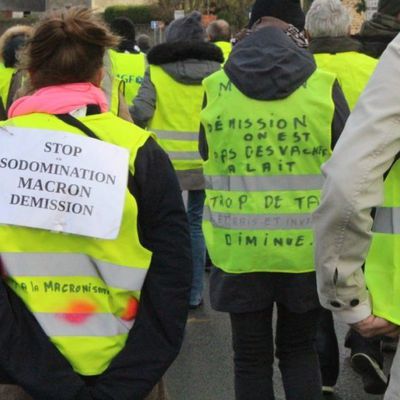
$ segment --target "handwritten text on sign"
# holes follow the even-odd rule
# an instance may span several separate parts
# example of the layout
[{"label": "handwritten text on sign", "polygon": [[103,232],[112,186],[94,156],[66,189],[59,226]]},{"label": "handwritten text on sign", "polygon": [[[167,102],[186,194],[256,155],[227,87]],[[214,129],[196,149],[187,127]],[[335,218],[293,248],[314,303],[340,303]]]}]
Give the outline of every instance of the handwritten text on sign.
[{"label": "handwritten text on sign", "polygon": [[207,124],[207,129],[210,134],[218,134],[218,132],[231,132],[236,140],[227,142],[224,146],[210,154],[210,158],[226,167],[228,174],[281,174],[296,173],[302,169],[301,165],[305,160],[319,165],[329,156],[329,147],[319,142],[317,136],[313,135],[308,131],[309,127],[308,117],[303,114],[288,119],[278,118],[267,119],[263,117],[255,118],[220,117]]},{"label": "handwritten text on sign", "polygon": [[64,132],[14,127],[2,127],[0,131],[0,180],[2,184],[0,195],[0,223],[43,229],[105,239],[117,238],[121,222],[127,182],[129,153],[126,149],[98,140],[79,135]]}]

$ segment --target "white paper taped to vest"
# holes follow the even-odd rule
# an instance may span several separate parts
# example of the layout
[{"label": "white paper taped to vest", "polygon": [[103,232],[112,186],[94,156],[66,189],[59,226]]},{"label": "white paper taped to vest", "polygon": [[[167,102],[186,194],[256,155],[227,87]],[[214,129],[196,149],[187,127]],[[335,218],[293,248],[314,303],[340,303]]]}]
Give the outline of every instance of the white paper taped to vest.
[{"label": "white paper taped to vest", "polygon": [[106,142],[79,135],[65,132],[16,127],[0,127],[0,224],[14,225],[42,229],[103,239],[115,239],[118,235],[123,214],[129,164],[129,150]]}]

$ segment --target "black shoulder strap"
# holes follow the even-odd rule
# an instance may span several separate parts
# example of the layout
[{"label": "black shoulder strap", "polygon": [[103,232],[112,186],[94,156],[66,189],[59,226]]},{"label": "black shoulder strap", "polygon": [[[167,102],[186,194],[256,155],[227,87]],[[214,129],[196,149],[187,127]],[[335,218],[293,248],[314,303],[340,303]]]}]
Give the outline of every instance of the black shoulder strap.
[{"label": "black shoulder strap", "polygon": [[[88,136],[94,139],[102,140],[93,132],[93,131],[80,121],[76,118],[69,114],[56,114],[55,116],[67,124],[75,127],[83,132]],[[128,181],[128,189],[133,196],[133,191],[130,189],[133,187],[134,179],[132,174],[129,170]]]},{"label": "black shoulder strap", "polygon": [[59,119],[67,124],[75,127],[83,132],[88,136],[94,139],[102,140],[93,132],[93,131],[80,121],[76,118],[69,114],[56,114],[55,116]]},{"label": "black shoulder strap", "polygon": [[14,72],[11,78],[8,92],[7,97],[7,101],[4,105],[4,106],[7,112],[13,102],[17,91],[21,88],[22,84],[22,71],[17,71],[15,72]]},{"label": "black shoulder strap", "polygon": [[7,119],[7,115],[4,105],[2,97],[0,95],[0,121],[5,121]]}]

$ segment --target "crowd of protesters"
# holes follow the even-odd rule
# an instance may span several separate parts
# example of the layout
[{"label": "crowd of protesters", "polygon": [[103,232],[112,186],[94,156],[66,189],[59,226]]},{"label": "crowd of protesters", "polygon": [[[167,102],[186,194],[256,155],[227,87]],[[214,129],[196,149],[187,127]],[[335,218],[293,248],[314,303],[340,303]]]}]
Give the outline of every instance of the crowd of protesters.
[{"label": "crowd of protesters", "polygon": [[[396,351],[400,329],[400,198],[400,104],[398,92],[400,69],[400,3],[395,0],[380,0],[376,14],[351,36],[351,16],[340,0],[314,0],[306,16],[297,0],[255,0],[248,25],[233,36],[229,23],[218,19],[205,27],[197,10],[171,22],[166,29],[164,42],[152,47],[146,34],[136,38],[135,25],[126,17],[115,18],[109,26],[91,10],[79,6],[47,13],[35,26],[14,26],[0,37],[0,322],[0,398],[6,400],[168,400],[163,376],[180,351],[188,312],[203,306],[206,259],[211,258],[210,295],[212,309],[229,314],[232,334],[235,400],[274,400],[273,363],[278,358],[286,400],[316,400],[334,393],[339,374],[339,344],[335,330],[335,318],[350,325],[344,345],[350,349],[350,365],[361,376],[365,393],[384,394],[384,400],[400,400],[400,351]],[[395,352],[389,378],[383,371],[383,344]]]}]

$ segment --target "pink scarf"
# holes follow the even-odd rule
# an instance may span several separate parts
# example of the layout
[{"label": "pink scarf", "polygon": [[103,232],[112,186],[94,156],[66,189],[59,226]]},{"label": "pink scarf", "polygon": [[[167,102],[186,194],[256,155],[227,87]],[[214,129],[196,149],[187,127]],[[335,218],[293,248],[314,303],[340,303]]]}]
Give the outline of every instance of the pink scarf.
[{"label": "pink scarf", "polygon": [[108,111],[109,107],[105,95],[101,89],[90,83],[74,83],[45,87],[28,96],[22,97],[14,102],[8,112],[8,118],[34,113],[61,114],[68,113],[72,111],[86,106],[90,104],[95,104],[99,106],[102,112]]}]

